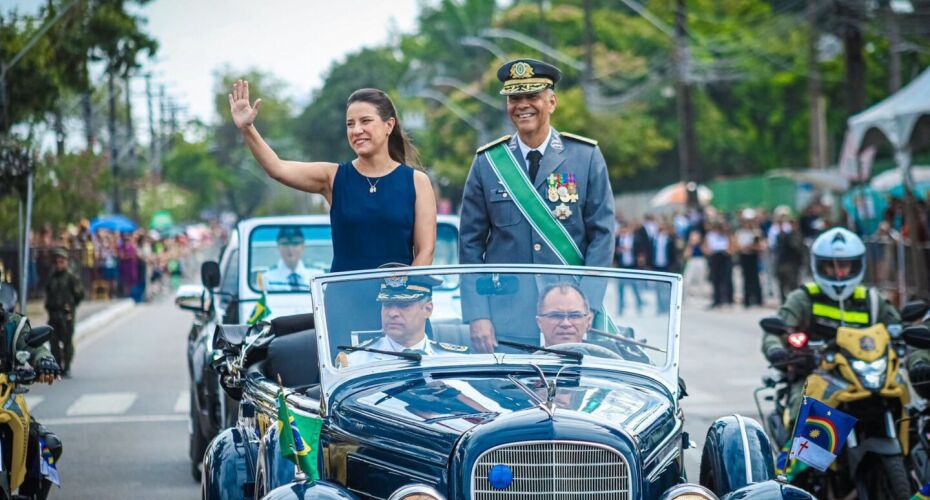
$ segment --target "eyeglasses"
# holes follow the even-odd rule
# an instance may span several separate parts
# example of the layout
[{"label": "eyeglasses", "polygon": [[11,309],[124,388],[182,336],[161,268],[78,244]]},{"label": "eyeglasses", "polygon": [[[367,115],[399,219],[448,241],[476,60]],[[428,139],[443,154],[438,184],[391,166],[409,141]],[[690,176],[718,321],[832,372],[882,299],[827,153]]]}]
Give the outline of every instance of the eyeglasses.
[{"label": "eyeglasses", "polygon": [[538,315],[537,317],[554,322],[560,322],[566,320],[573,322],[582,320],[588,317],[589,313],[585,312],[575,311],[563,312],[557,311]]}]

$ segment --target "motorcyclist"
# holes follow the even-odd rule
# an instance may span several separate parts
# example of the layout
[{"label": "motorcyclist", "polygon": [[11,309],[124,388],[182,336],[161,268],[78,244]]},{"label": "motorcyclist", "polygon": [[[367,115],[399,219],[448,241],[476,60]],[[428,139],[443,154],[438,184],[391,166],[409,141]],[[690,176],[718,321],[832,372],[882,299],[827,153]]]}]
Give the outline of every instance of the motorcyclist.
[{"label": "motorcyclist", "polygon": [[[813,282],[807,283],[789,294],[777,314],[793,331],[806,333],[811,340],[834,340],[838,326],[864,328],[879,322],[888,325],[898,324],[902,321],[899,312],[886,300],[881,297],[877,289],[861,285],[866,265],[865,246],[859,237],[845,228],[837,227],[824,232],[811,245],[811,267]],[[786,344],[786,339],[781,335],[765,333],[762,345],[763,354],[772,365],[784,369],[791,356]],[[908,355],[908,372],[913,382],[918,376],[930,381],[930,351],[914,350]],[[792,423],[796,415],[804,384],[804,376],[789,380],[789,394],[788,405]],[[922,397],[927,397],[922,393],[930,393],[930,384],[914,387]]]},{"label": "motorcyclist", "polygon": [[2,325],[4,337],[7,346],[12,339],[16,338],[15,352],[25,351],[29,353],[28,363],[35,369],[38,382],[51,384],[60,378],[61,370],[48,348],[44,345],[35,348],[28,346],[27,341],[31,328],[27,318],[23,315],[14,312],[17,296],[15,289],[8,284],[0,283],[0,325]]}]

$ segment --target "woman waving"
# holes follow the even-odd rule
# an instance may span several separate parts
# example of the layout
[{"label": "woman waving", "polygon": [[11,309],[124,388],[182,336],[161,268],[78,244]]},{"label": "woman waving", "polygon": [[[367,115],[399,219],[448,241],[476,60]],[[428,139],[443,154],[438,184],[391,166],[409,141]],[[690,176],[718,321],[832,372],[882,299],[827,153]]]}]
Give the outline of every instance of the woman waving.
[{"label": "woman waving", "polygon": [[383,91],[375,89],[358,89],[348,98],[346,112],[346,131],[349,144],[357,156],[354,160],[342,163],[289,161],[280,159],[255,128],[254,122],[261,105],[261,99],[250,102],[248,82],[240,80],[234,84],[229,100],[233,120],[256,160],[271,177],[285,185],[303,191],[323,195],[330,204],[334,256],[331,272],[375,268],[388,263],[411,265],[428,265],[432,263],[436,237],[436,202],[430,181],[425,173],[408,165],[416,162],[416,152],[400,125],[394,105]]}]

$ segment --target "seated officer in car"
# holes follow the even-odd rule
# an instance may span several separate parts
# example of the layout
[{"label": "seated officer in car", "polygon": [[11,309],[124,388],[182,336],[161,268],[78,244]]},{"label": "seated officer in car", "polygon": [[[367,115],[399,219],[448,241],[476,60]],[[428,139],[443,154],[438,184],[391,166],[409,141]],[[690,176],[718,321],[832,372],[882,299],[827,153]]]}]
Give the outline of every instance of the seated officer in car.
[{"label": "seated officer in car", "polygon": [[542,292],[538,302],[536,319],[541,335],[541,346],[548,347],[569,343],[585,343],[606,348],[628,360],[649,362],[649,358],[636,345],[628,344],[592,329],[593,316],[587,298],[576,284],[569,282],[559,282],[548,285]]},{"label": "seated officer in car", "polygon": [[304,250],[304,235],[299,227],[285,226],[280,229],[277,236],[277,242],[280,258],[276,265],[264,274],[264,282],[267,291],[296,291],[309,290],[309,282],[314,273],[305,267],[302,261]]},{"label": "seated officer in car", "polygon": [[[427,276],[399,276],[383,279],[377,299],[381,306],[382,335],[362,343],[357,346],[384,351],[413,353],[425,355],[443,355],[467,353],[467,347],[440,342],[429,339],[426,334],[427,321],[433,311],[432,294],[432,287],[441,284],[440,280]],[[377,360],[397,359],[393,356],[365,351],[355,351],[346,355],[340,354],[336,361],[338,367],[355,366]]]}]

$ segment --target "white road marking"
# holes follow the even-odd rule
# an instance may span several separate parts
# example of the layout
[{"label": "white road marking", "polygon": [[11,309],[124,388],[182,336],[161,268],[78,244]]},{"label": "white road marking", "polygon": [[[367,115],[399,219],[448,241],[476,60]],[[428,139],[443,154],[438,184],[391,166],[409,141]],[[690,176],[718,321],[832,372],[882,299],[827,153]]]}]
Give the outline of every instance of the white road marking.
[{"label": "white road marking", "polygon": [[45,398],[45,396],[35,395],[28,395],[24,396],[25,400],[26,400],[26,404],[30,411],[40,404]]},{"label": "white road marking", "polygon": [[163,415],[98,416],[62,418],[45,418],[41,419],[42,423],[48,426],[77,425],[90,425],[94,424],[147,423],[176,422],[188,421],[187,415],[165,414]]},{"label": "white road marking", "polygon": [[186,390],[180,392],[178,397],[174,406],[174,413],[188,413],[190,410],[190,393]]},{"label": "white road marking", "polygon": [[125,413],[137,398],[137,394],[133,392],[116,392],[112,393],[102,393],[84,394],[67,409],[66,416],[98,415],[115,415]]}]

